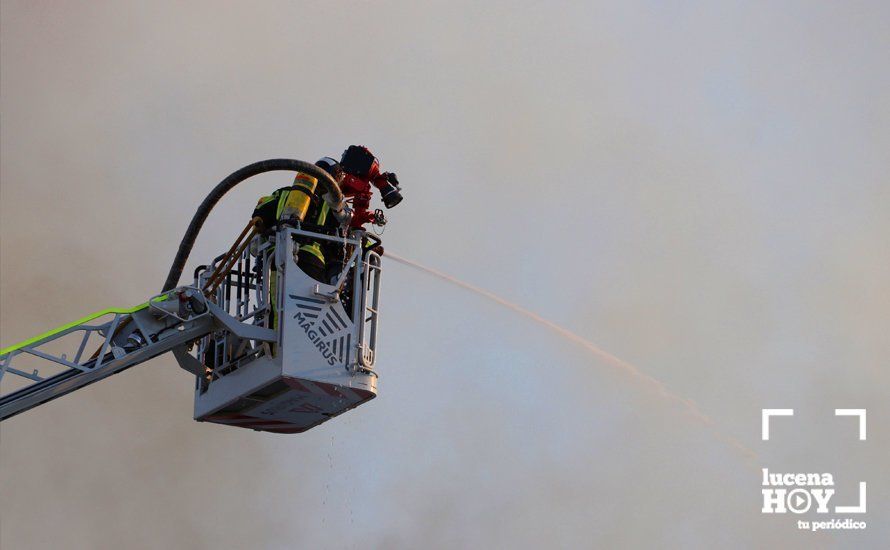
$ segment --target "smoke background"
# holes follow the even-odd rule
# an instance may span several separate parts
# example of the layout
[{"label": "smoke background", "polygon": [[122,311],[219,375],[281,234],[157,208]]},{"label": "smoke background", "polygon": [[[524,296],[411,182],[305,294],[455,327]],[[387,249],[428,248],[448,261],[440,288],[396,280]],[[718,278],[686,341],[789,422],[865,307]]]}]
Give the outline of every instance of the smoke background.
[{"label": "smoke background", "polygon": [[[590,339],[698,404],[720,428],[760,454],[751,464],[678,407],[556,335],[504,309],[391,262],[385,266],[379,399],[300,436],[278,436],[191,422],[192,380],[166,356],[3,423],[0,433],[0,547],[16,548],[689,547],[877,547],[889,538],[888,337],[890,333],[890,134],[889,9],[880,2],[692,3],[260,2],[4,2],[0,9],[0,327],[4,346],[104,307],[136,304],[158,290],[185,226],[208,189],[235,168],[261,158],[336,155],[349,143],[366,143],[404,183],[406,202],[388,214],[387,248],[504,296]],[[817,535],[796,530],[796,517],[759,514],[761,466],[777,471],[834,472],[838,504],[854,504],[857,481],[869,483],[868,530]],[[213,213],[192,256],[192,266],[228,247],[259,195],[285,183],[281,175],[258,178],[233,191]],[[796,408],[797,417],[775,421],[772,442],[759,441],[761,407]],[[869,439],[859,443],[852,420],[832,417],[833,408],[868,408]]]}]

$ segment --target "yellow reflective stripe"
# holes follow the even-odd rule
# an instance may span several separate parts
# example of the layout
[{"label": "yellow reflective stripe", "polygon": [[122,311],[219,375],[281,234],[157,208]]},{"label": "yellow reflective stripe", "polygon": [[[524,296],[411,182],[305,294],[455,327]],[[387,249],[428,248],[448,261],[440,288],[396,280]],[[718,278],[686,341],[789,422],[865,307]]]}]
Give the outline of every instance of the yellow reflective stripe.
[{"label": "yellow reflective stripe", "polygon": [[275,199],[275,194],[267,196],[262,197],[258,200],[257,207],[259,207]]},{"label": "yellow reflective stripe", "polygon": [[323,254],[318,243],[311,243],[311,244],[300,245],[300,250],[308,252],[312,254],[320,260],[324,265],[325,259]]},{"label": "yellow reflective stripe", "polygon": [[319,214],[317,218],[317,225],[321,226],[325,225],[327,215],[330,209],[330,207],[326,201],[323,201],[320,210]]},{"label": "yellow reflective stripe", "polygon": [[279,198],[276,211],[276,219],[280,219],[282,212],[284,209],[287,198],[290,192],[288,190],[284,190],[279,194]]}]

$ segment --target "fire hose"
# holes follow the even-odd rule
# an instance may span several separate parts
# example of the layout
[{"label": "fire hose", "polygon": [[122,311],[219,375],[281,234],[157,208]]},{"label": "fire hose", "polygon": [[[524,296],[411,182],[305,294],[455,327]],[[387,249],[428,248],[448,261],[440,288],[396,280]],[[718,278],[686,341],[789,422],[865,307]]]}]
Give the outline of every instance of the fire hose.
[{"label": "fire hose", "polygon": [[227,192],[243,181],[255,175],[273,171],[291,171],[304,173],[316,178],[324,188],[323,198],[329,205],[333,214],[342,222],[347,216],[343,195],[337,183],[325,170],[308,162],[291,159],[269,159],[248,165],[234,172],[220,182],[207,196],[197,209],[183,237],[162,289],[162,293],[175,288],[201,229],[212,209]]}]

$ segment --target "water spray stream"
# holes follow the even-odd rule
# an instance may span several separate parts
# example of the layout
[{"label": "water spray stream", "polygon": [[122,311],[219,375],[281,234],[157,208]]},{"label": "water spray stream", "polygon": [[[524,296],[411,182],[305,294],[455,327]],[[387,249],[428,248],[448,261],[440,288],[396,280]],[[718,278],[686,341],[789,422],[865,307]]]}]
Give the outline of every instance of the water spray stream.
[{"label": "water spray stream", "polygon": [[441,279],[482,296],[551,329],[561,336],[579,345],[592,354],[655,392],[666,401],[680,404],[689,416],[705,425],[717,438],[730,446],[752,462],[758,456],[736,439],[720,432],[712,419],[700,411],[696,404],[689,399],[681,397],[671,392],[663,383],[641,371],[633,365],[600,348],[577,334],[535,313],[486,290],[462,281],[454,277],[387,251],[384,257]]}]

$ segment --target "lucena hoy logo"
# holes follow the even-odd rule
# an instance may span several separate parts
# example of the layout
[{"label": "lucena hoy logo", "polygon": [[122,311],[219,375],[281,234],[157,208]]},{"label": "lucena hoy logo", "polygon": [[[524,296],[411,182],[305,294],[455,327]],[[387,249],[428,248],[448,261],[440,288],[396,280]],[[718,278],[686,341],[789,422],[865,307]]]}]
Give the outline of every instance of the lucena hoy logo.
[{"label": "lucena hoy logo", "polygon": [[[818,514],[866,514],[866,482],[859,481],[859,501],[857,505],[832,505],[832,500],[836,493],[835,476],[830,472],[814,473],[787,473],[771,472],[765,466],[762,470],[762,504],[761,513],[766,514],[783,514],[787,513],[800,514],[811,512]],[[798,521],[798,528],[813,531],[829,529],[865,529],[866,522],[846,518],[827,521]],[[762,409],[762,440],[766,441],[770,440],[770,418],[780,416],[794,416],[794,409]],[[835,416],[857,416],[859,420],[859,440],[866,441],[866,409],[835,409]]]}]

